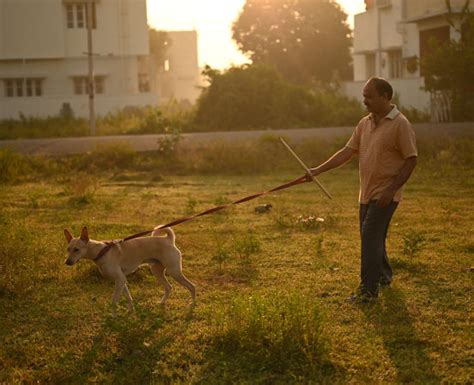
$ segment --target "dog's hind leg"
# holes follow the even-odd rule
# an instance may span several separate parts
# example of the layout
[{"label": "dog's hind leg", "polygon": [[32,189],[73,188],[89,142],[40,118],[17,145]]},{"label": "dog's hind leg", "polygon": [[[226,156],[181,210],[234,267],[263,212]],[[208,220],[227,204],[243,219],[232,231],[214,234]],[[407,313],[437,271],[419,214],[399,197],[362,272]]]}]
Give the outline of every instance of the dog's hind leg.
[{"label": "dog's hind leg", "polygon": [[159,283],[163,286],[164,290],[164,294],[160,302],[160,304],[165,304],[165,303],[169,296],[172,289],[171,285],[168,281],[165,275],[165,270],[164,266],[160,263],[154,263],[149,265],[152,272],[156,278],[158,282]]},{"label": "dog's hind leg", "polygon": [[185,277],[180,269],[174,269],[172,270],[168,270],[168,273],[179,283],[190,291],[192,300],[192,304],[195,304],[195,285]]}]

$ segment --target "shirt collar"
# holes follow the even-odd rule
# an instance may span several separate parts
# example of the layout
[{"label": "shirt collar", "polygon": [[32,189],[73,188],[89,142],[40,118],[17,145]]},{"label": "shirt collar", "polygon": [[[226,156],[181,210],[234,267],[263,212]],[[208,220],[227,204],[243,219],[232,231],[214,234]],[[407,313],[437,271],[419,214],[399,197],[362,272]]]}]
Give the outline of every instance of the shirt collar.
[{"label": "shirt collar", "polygon": [[393,120],[397,117],[400,112],[395,104],[392,104],[392,109],[386,116],[386,118]]},{"label": "shirt collar", "polygon": [[[392,109],[391,110],[384,118],[384,119],[386,118],[392,120],[394,120],[400,113],[400,112],[395,104],[391,104]],[[373,120],[373,113],[370,113],[368,118]]]}]

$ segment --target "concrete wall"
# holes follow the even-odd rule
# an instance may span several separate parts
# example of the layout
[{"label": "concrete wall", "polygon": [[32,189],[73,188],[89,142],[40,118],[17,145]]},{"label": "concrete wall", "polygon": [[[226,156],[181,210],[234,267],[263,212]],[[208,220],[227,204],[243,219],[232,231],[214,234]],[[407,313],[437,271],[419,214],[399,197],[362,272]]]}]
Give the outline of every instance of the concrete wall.
[{"label": "concrete wall", "polygon": [[[77,116],[88,117],[88,98],[86,94],[78,95],[74,94],[74,87],[73,78],[79,76],[87,76],[87,59],[68,59],[66,60],[49,60],[41,61],[0,63],[0,78],[25,77],[43,78],[43,95],[39,96],[14,98],[6,97],[4,83],[0,80],[0,118],[17,118],[20,112],[28,116],[50,116],[58,114],[63,103],[69,103]],[[104,76],[104,93],[94,96],[97,115],[103,115],[114,110],[128,106],[156,105],[158,101],[157,95],[150,92],[140,93],[138,89],[138,61],[136,57],[118,57],[96,58],[95,63],[95,76]],[[125,81],[127,79],[134,80],[129,82]]]},{"label": "concrete wall", "polygon": [[[401,106],[406,107],[412,107],[424,111],[429,112],[430,104],[430,95],[421,89],[423,85],[423,78],[418,78],[414,79],[391,79],[390,82],[394,90],[394,93],[398,94]],[[343,92],[348,96],[357,99],[362,105],[362,91],[365,81],[355,81],[353,82],[346,82],[343,86]]]},{"label": "concrete wall", "polygon": [[[60,1],[44,0],[0,0],[0,60],[5,59],[32,58],[57,58],[65,56],[65,40],[63,20],[65,19],[65,11],[63,12]],[[55,20],[59,22],[50,22]]]},{"label": "concrete wall", "polygon": [[[430,17],[442,14],[448,11],[447,9],[445,0],[406,0],[406,11],[405,15],[408,20],[411,20]],[[466,1],[467,0],[450,0],[452,9],[454,11],[460,11],[463,7]],[[471,0],[470,9],[471,11],[474,10],[474,5]]]},{"label": "concrete wall", "polygon": [[[68,28],[65,0],[0,0],[0,119],[9,118],[17,118],[20,112],[28,116],[49,116],[58,114],[63,103],[69,103],[77,116],[88,116],[88,95],[75,95],[73,77],[86,76],[88,72],[87,57],[87,28]],[[104,93],[95,95],[96,112],[100,115],[127,106],[157,105],[159,96],[150,92],[138,92],[138,74],[144,71],[143,65],[138,66],[140,59],[149,55],[149,41],[146,14],[146,0],[96,0],[96,10],[97,28],[93,30],[94,75],[104,77]],[[41,96],[6,97],[5,79],[12,78],[41,78],[43,87]]]}]

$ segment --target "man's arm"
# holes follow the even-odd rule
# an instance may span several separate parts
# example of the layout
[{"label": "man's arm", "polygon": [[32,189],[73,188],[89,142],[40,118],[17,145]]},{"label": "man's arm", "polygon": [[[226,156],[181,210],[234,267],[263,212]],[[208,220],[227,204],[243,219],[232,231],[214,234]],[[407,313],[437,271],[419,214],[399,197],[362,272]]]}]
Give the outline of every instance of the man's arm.
[{"label": "man's arm", "polygon": [[316,167],[309,169],[314,177],[322,173],[338,167],[344,164],[349,161],[356,152],[353,148],[347,147],[342,148],[326,161],[320,165]]},{"label": "man's arm", "polygon": [[395,194],[408,180],[413,171],[416,166],[417,162],[417,156],[413,156],[406,159],[398,175],[392,183],[388,188],[384,190],[381,197],[378,199],[377,204],[378,207],[384,207],[388,205],[392,200]]}]

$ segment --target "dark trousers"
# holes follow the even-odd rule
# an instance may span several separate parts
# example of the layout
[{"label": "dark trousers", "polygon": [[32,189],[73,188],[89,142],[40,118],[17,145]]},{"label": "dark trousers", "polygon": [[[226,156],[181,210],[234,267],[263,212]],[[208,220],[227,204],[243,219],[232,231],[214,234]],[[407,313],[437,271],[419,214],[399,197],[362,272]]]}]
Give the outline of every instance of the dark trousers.
[{"label": "dark trousers", "polygon": [[361,204],[359,213],[361,245],[361,282],[360,289],[362,293],[377,296],[380,282],[390,283],[392,279],[392,271],[386,251],[385,243],[390,222],[393,215],[399,203],[393,201],[383,209],[376,206],[376,201],[374,200],[366,204]]}]

